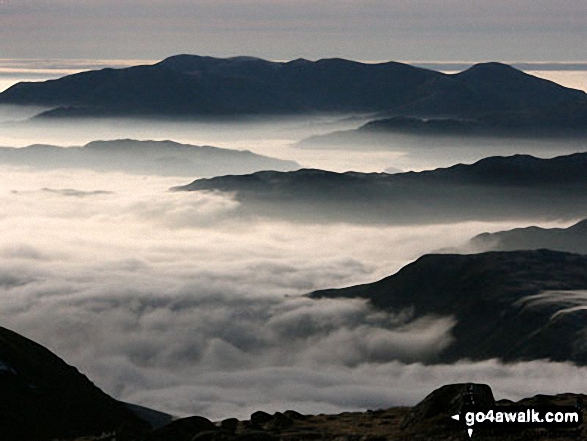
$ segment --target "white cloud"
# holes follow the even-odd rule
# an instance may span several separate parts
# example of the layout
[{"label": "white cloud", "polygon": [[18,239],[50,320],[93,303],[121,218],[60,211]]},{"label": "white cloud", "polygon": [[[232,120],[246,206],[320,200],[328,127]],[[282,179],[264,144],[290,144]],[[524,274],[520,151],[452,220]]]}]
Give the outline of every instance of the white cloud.
[{"label": "white cloud", "polygon": [[[274,411],[292,408],[304,412],[329,412],[413,403],[444,382],[471,380],[490,382],[503,397],[568,388],[578,391],[583,387],[584,370],[563,364],[527,363],[510,366],[495,362],[463,363],[456,366],[426,366],[417,362],[427,361],[450,342],[451,317],[433,317],[412,321],[409,310],[387,315],[358,300],[312,300],[298,296],[313,290],[374,281],[390,274],[427,251],[458,243],[488,228],[505,229],[513,225],[466,224],[416,227],[329,225],[304,225],[233,218],[235,202],[223,196],[167,192],[167,188],[177,184],[174,179],[85,172],[34,172],[3,168],[0,177],[0,323],[45,345],[87,374],[95,383],[118,398],[179,414],[201,414],[215,419],[230,416],[246,417],[256,409]],[[67,191],[47,191],[42,188],[71,189]]]}]

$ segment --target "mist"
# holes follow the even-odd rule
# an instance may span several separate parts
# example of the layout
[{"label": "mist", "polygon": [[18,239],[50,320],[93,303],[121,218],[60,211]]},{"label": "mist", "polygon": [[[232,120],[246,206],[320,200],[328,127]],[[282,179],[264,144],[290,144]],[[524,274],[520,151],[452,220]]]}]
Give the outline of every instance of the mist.
[{"label": "mist", "polygon": [[499,397],[517,398],[539,392],[584,391],[584,368],[538,361],[508,365],[493,361],[448,366],[429,364],[436,354],[450,343],[454,318],[431,316],[413,320],[409,311],[382,312],[359,300],[314,300],[301,296],[316,289],[347,286],[376,280],[391,274],[424,253],[463,242],[480,232],[509,229],[515,222],[486,223],[474,222],[420,226],[363,226],[348,224],[301,224],[238,217],[239,203],[228,195],[169,192],[169,188],[185,178],[69,170],[41,171],[4,166],[0,175],[2,212],[0,216],[0,319],[3,325],[47,346],[116,398],[180,415],[197,414],[216,419],[232,416],[246,418],[255,410],[277,411],[291,408],[306,413],[337,412],[415,403],[440,384],[457,381],[488,381]]},{"label": "mist", "polygon": [[[213,121],[150,120],[125,118],[115,119],[78,119],[54,121],[32,120],[28,119],[43,109],[11,106],[0,106],[0,147],[23,147],[35,144],[47,144],[66,147],[71,146],[81,146],[96,140],[134,139],[139,140],[170,140],[181,143],[202,146],[211,146],[236,150],[249,150],[254,153],[282,160],[295,161],[302,167],[336,171],[382,172],[389,168],[401,171],[417,171],[451,166],[457,163],[471,163],[489,156],[500,155],[527,154],[546,158],[587,150],[584,141],[580,139],[556,140],[539,140],[512,138],[493,139],[453,137],[434,139],[427,137],[392,134],[384,136],[363,136],[359,138],[351,136],[328,138],[330,133],[357,129],[369,119],[369,115],[321,115],[298,117],[266,118],[245,118],[237,120]],[[317,136],[327,136],[325,141],[317,143],[304,141]],[[198,177],[196,169],[193,178]]]}]

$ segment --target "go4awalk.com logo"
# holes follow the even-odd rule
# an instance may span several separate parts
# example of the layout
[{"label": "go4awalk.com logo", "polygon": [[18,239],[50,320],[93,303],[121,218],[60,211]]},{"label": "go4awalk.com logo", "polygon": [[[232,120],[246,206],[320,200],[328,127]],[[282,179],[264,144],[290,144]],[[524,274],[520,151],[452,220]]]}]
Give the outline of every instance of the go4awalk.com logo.
[{"label": "go4awalk.com logo", "polygon": [[505,406],[487,408],[482,410],[464,406],[459,414],[455,414],[451,418],[465,426],[468,436],[472,437],[475,430],[482,429],[505,431],[514,431],[527,428],[539,428],[556,429],[575,428],[581,426],[583,419],[582,411],[579,407],[567,406],[529,407],[514,407]]}]

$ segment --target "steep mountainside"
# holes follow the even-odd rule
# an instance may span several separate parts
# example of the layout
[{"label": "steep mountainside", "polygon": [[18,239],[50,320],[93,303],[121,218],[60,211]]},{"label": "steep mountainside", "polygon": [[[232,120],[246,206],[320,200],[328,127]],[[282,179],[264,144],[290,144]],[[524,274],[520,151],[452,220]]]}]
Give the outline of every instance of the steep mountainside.
[{"label": "steep mountainside", "polygon": [[587,219],[579,222],[567,228],[552,228],[548,229],[537,227],[517,228],[512,230],[493,233],[485,233],[478,235],[471,239],[470,244],[473,248],[487,250],[503,251],[520,250],[528,250],[545,248],[553,250],[587,254]]},{"label": "steep mountainside", "polygon": [[531,251],[497,252],[469,255],[426,255],[402,269],[396,274],[376,282],[347,288],[318,291],[311,294],[313,298],[330,297],[365,298],[378,308],[395,311],[410,310],[415,318],[426,316],[450,316],[457,320],[452,331],[454,342],[439,355],[439,362],[451,362],[463,359],[479,360],[497,358],[508,361],[544,359],[573,362],[582,365],[587,365],[587,349],[584,323],[587,311],[587,256],[543,250]]},{"label": "steep mountainside", "polygon": [[40,441],[58,439],[68,439],[84,435],[99,435],[104,433],[119,432],[119,439],[127,439],[150,430],[150,425],[139,418],[124,405],[104,393],[74,368],[40,345],[0,326],[0,438],[4,441]]}]

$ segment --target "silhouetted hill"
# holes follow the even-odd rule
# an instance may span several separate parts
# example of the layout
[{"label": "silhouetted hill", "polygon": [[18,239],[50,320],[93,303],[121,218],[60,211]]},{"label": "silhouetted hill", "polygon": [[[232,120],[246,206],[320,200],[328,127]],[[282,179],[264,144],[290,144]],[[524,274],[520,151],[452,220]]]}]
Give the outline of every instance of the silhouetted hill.
[{"label": "silhouetted hill", "polygon": [[248,151],[226,149],[208,146],[197,146],[177,143],[172,141],[141,141],[125,139],[119,140],[91,142],[82,147],[60,147],[48,145],[36,145],[20,148],[0,148],[0,164],[22,165],[45,169],[62,168],[86,168],[104,171],[123,171],[142,174],[154,174],[174,176],[212,176],[232,173],[237,174],[251,173],[260,170],[280,170],[284,171],[295,170],[300,167],[297,163],[256,154]]},{"label": "silhouetted hill", "polygon": [[462,164],[428,171],[390,174],[380,173],[334,172],[306,169],[284,173],[264,171],[242,176],[226,176],[198,180],[177,189],[186,191],[215,190],[233,193],[241,205],[241,210],[248,210],[255,213],[304,221],[342,221],[372,223],[429,223],[481,219],[488,220],[526,218],[575,218],[587,216],[587,152],[547,159],[542,159],[526,155],[516,155],[508,157],[490,157],[469,165]]},{"label": "silhouetted hill", "polygon": [[565,104],[545,109],[514,112],[507,112],[491,113],[476,119],[424,119],[404,117],[397,117],[369,122],[356,130],[355,134],[383,133],[388,132],[439,135],[465,135],[488,136],[522,136],[527,137],[558,136],[587,136],[587,106],[576,104]]},{"label": "silhouetted hill", "polygon": [[139,418],[123,404],[106,395],[73,367],[68,365],[44,347],[0,326],[0,438],[4,441],[37,441],[59,439],[69,439],[85,435],[99,435],[106,433],[119,432],[119,439],[127,439],[150,430],[149,424]]},{"label": "silhouetted hill", "polygon": [[485,233],[478,235],[471,239],[470,246],[476,249],[501,251],[520,250],[528,250],[545,248],[553,250],[587,254],[587,220],[582,220],[576,224],[567,228],[553,228],[547,229],[533,226],[525,228],[517,228],[512,230],[493,233]]},{"label": "silhouetted hill", "polygon": [[255,114],[260,115],[288,114],[304,112],[383,112],[396,115],[408,115],[472,117],[490,112],[525,111],[566,103],[587,102],[584,92],[563,87],[555,83],[528,75],[511,67],[497,63],[487,63],[475,66],[459,74],[450,75],[395,62],[369,64],[340,59],[322,59],[314,62],[302,59],[285,62],[272,62],[250,57],[239,57],[224,59],[191,55],[177,55],[156,64],[119,69],[107,69],[85,72],[39,83],[19,83],[0,94],[0,104],[42,105],[54,108],[42,114],[46,117],[87,116],[215,116]]},{"label": "silhouetted hill", "polygon": [[450,316],[457,320],[452,332],[454,341],[438,355],[438,362],[452,362],[463,359],[481,360],[495,358],[509,361],[547,359],[559,361],[569,361],[582,365],[587,364],[587,348],[584,344],[584,325],[587,309],[573,306],[584,306],[587,290],[587,256],[543,250],[531,251],[497,252],[469,255],[427,255],[401,269],[398,273],[377,282],[347,288],[318,291],[311,294],[312,298],[366,298],[376,307],[390,311],[410,310],[413,318],[429,316]]},{"label": "silhouetted hill", "polygon": [[506,143],[509,138],[526,138],[538,140],[578,138],[582,140],[587,137],[587,104],[578,103],[565,103],[545,108],[529,108],[525,110],[509,111],[495,111],[476,117],[472,115],[466,118],[422,118],[407,116],[395,116],[390,118],[378,119],[368,122],[357,129],[338,131],[322,135],[311,136],[299,142],[299,146],[314,147],[324,145],[354,145],[367,143],[388,144],[390,135],[408,135],[425,137],[426,141],[433,144],[445,137],[453,138],[458,137],[504,138]]}]

